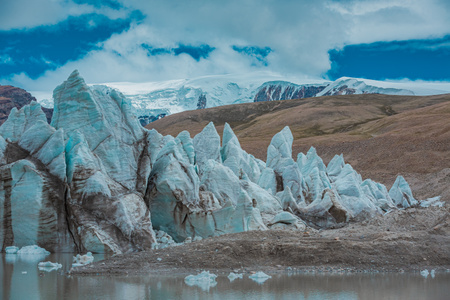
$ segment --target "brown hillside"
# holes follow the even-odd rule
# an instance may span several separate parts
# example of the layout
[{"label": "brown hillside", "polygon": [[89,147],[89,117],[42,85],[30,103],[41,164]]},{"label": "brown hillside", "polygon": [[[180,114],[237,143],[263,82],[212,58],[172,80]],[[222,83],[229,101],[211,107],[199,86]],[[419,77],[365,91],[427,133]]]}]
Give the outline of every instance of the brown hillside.
[{"label": "brown hillside", "polygon": [[221,134],[225,121],[229,123],[240,140],[243,149],[259,158],[265,160],[266,151],[272,137],[286,125],[290,127],[294,137],[294,154],[305,152],[312,146],[316,147],[319,155],[327,162],[336,154],[344,153],[344,159],[366,178],[371,178],[390,186],[398,174],[402,174],[410,183],[416,197],[420,199],[441,194],[446,201],[450,201],[450,94],[422,97],[416,96],[367,95],[334,96],[296,100],[289,100],[232,105],[201,110],[188,111],[166,117],[148,125],[148,129],[154,128],[163,134],[176,135],[183,130],[188,130],[192,137],[199,132],[211,121],[216,125],[217,129]]}]

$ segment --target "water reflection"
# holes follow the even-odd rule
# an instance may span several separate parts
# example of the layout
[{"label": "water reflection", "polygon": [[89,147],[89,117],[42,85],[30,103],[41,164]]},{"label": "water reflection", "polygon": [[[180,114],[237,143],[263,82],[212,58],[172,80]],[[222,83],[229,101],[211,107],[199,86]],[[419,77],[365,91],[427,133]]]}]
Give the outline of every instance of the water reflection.
[{"label": "water reflection", "polygon": [[[174,277],[149,276],[129,277],[109,277],[103,276],[81,277],[71,277],[66,275],[72,264],[72,254],[54,254],[44,257],[45,261],[59,262],[64,266],[57,271],[47,272],[39,271],[37,265],[39,261],[2,254],[0,262],[0,290],[2,299],[243,299],[326,299],[446,299],[450,292],[450,273],[437,273],[433,280],[430,276],[426,279],[418,274],[384,274],[320,275],[274,275],[262,284],[255,283],[245,275],[243,279],[238,279],[231,282],[226,276],[216,277],[217,285],[208,291],[204,291],[198,287],[185,285],[184,276]],[[96,261],[104,257],[96,255]]]}]

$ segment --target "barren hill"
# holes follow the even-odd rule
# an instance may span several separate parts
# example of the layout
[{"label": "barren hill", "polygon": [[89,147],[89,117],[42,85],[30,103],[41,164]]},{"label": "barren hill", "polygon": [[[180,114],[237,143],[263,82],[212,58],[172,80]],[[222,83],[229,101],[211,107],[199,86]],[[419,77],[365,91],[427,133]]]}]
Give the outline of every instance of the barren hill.
[{"label": "barren hill", "polygon": [[286,125],[290,127],[294,136],[294,153],[305,152],[312,146],[316,147],[318,153],[326,163],[336,154],[344,153],[344,159],[366,178],[371,178],[389,186],[392,184],[398,174],[402,174],[411,185],[414,193],[419,199],[441,195],[445,201],[450,202],[450,94],[433,96],[398,96],[373,94],[367,95],[333,96],[296,100],[291,100],[251,103],[218,107],[203,110],[187,111],[169,116],[149,124],[148,129],[153,128],[163,134],[175,135],[184,130],[188,130],[193,136],[199,132],[212,120],[221,134],[225,121],[229,123],[240,140],[243,149],[261,159],[266,160],[266,151],[272,137]]},{"label": "barren hill", "polygon": [[[23,89],[7,85],[0,85],[0,125],[4,123],[7,119],[12,109],[15,107],[18,109],[22,108],[23,106],[31,103],[31,101],[36,101],[36,99],[29,93]],[[54,110],[42,107],[42,109],[46,115],[48,123],[50,123],[53,111]]]}]

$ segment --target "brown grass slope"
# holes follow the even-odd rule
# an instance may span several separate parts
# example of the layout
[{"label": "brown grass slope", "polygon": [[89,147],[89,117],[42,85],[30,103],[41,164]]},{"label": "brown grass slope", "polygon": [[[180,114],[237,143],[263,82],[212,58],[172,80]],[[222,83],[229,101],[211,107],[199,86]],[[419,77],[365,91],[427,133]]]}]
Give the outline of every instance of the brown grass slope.
[{"label": "brown grass slope", "polygon": [[411,185],[414,193],[419,199],[441,195],[445,201],[450,202],[450,94],[431,96],[407,96],[375,95],[362,95],[335,96],[305,99],[253,103],[225,106],[201,110],[188,111],[166,117],[148,125],[148,129],[154,129],[163,134],[175,135],[184,130],[188,130],[192,136],[198,133],[212,120],[221,134],[225,122],[229,123],[240,140],[242,148],[265,161],[267,148],[273,136],[285,126],[289,126],[294,136],[293,153],[305,152],[312,146],[316,147],[318,153],[326,163],[336,154],[344,153],[344,159],[366,178],[371,178],[385,184],[390,187],[398,174],[403,175]]}]

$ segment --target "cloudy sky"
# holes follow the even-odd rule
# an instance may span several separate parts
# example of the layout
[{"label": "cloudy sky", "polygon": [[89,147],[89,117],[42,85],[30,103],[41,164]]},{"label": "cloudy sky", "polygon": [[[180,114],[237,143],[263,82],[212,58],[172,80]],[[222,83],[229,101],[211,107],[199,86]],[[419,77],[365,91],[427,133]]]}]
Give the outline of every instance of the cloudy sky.
[{"label": "cloudy sky", "polygon": [[231,74],[264,71],[295,77],[334,79],[345,76],[383,80],[396,79],[450,81],[450,0],[242,0],[236,1],[194,0],[190,1],[170,0],[1,0],[0,19],[0,84],[11,84],[32,91],[49,91],[66,79],[73,69],[78,69],[88,83],[125,81],[140,82],[187,78],[213,74]]}]

